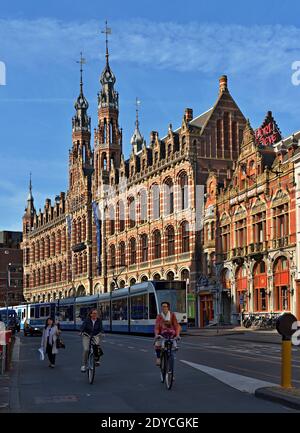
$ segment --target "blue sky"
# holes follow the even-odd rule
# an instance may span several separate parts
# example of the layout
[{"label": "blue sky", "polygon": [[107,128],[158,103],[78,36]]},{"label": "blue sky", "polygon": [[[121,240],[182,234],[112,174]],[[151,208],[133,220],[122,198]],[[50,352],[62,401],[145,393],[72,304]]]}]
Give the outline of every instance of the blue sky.
[{"label": "blue sky", "polygon": [[124,153],[128,157],[135,118],[135,97],[140,98],[140,127],[147,142],[151,130],[157,130],[162,137],[171,122],[174,128],[179,127],[185,107],[192,107],[196,116],[210,108],[217,98],[219,75],[228,74],[230,91],[244,114],[255,128],[261,124],[267,111],[271,109],[284,136],[300,129],[300,87],[292,84],[292,63],[300,60],[300,26],[299,22],[300,4],[293,0],[254,0],[250,2],[209,0],[169,1],[158,0],[120,1],[89,0],[85,2],[64,0],[47,2],[14,0],[1,2],[0,19],[0,61],[6,64],[6,86],[0,85],[0,230],[22,230],[22,220],[28,189],[29,172],[32,172],[36,208],[43,208],[46,197],[52,198],[67,187],[68,151],[71,146],[71,119],[74,113],[74,102],[79,92],[79,72],[76,60],[82,50],[87,61],[84,72],[84,92],[90,104],[89,113],[92,118],[92,128],[96,126],[96,97],[100,88],[99,77],[105,63],[105,42],[101,32],[106,18],[112,30],[110,41],[110,64],[117,78],[116,87],[120,95],[120,124],[124,133]]}]

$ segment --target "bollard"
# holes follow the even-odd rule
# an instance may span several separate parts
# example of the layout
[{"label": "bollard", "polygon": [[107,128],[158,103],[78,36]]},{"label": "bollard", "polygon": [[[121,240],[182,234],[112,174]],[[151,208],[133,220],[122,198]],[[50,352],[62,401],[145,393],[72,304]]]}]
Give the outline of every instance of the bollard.
[{"label": "bollard", "polygon": [[281,376],[281,386],[284,388],[292,388],[292,346],[291,339],[287,339],[283,338],[282,341],[282,355]]},{"label": "bollard", "polygon": [[281,380],[281,387],[286,388],[292,388],[292,346],[291,337],[295,331],[292,327],[293,323],[297,320],[295,316],[290,313],[285,313],[277,319],[276,328],[278,332],[282,337],[282,347]]}]

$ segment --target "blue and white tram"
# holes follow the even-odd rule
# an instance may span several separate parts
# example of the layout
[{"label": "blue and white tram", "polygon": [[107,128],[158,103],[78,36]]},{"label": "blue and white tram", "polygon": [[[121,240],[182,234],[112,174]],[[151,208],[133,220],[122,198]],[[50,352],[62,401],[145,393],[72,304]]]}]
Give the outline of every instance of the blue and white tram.
[{"label": "blue and white tram", "polygon": [[25,319],[32,327],[43,328],[46,318],[50,316],[59,320],[60,324],[62,330],[79,330],[90,309],[97,308],[101,314],[104,332],[136,333],[154,333],[155,320],[158,314],[161,310],[161,302],[166,301],[170,303],[171,310],[176,314],[177,319],[181,326],[183,331],[187,331],[187,301],[186,282],[177,280],[173,281],[168,281],[161,280],[157,281],[149,281],[136,284],[130,287],[115,290],[114,292],[90,296],[67,298],[48,303],[42,303],[30,304],[14,307],[19,314],[19,310],[24,323]]},{"label": "blue and white tram", "polygon": [[182,327],[182,331],[186,331],[187,327],[187,304],[186,283],[183,281],[166,281],[161,280],[157,281],[149,281],[137,284],[127,288],[117,290],[111,294],[111,326],[110,331],[115,332],[142,333],[154,333],[155,321],[157,315],[161,310],[161,302],[166,301],[170,303],[171,310],[175,313],[178,321]]}]

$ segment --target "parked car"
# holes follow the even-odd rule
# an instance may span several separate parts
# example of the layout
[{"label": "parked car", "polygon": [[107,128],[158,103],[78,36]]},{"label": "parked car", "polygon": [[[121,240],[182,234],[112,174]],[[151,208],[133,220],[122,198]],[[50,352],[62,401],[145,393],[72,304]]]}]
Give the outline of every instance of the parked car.
[{"label": "parked car", "polygon": [[31,325],[26,320],[24,323],[24,328],[23,333],[24,331],[24,336],[30,335],[32,336],[36,335],[41,336],[42,334],[42,329]]}]

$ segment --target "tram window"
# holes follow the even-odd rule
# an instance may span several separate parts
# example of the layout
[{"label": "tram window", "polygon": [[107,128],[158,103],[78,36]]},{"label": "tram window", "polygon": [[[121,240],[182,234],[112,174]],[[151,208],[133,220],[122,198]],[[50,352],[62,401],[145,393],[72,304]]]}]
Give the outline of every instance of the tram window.
[{"label": "tram window", "polygon": [[100,305],[100,312],[102,320],[109,320],[110,318],[110,303],[108,302],[102,302]]},{"label": "tram window", "polygon": [[139,295],[131,297],[131,318],[136,320],[147,319],[148,319],[148,302],[147,295],[145,294],[143,295]]},{"label": "tram window", "polygon": [[156,319],[157,315],[157,310],[156,301],[154,293],[149,293],[149,319]]},{"label": "tram window", "polygon": [[45,309],[46,308],[42,307],[40,309],[40,317],[45,317]]},{"label": "tram window", "polygon": [[84,320],[86,319],[88,314],[92,309],[97,308],[96,304],[88,304],[86,305],[77,305],[76,308],[76,318],[79,319]]},{"label": "tram window", "polygon": [[50,314],[50,307],[46,307],[45,310],[46,314],[44,314],[48,317]]},{"label": "tram window", "polygon": [[170,307],[171,311],[179,313],[186,313],[186,294],[185,290],[159,290],[157,292],[158,302],[160,307],[161,302],[165,301],[170,303]]},{"label": "tram window", "polygon": [[112,320],[127,320],[127,298],[123,298],[125,299],[115,300],[112,303]]},{"label": "tram window", "polygon": [[34,307],[32,308],[30,308],[30,317],[33,318],[35,317],[35,311]]},{"label": "tram window", "polygon": [[62,306],[64,307],[60,307],[59,313],[59,317],[61,321],[73,321],[73,306]]}]

